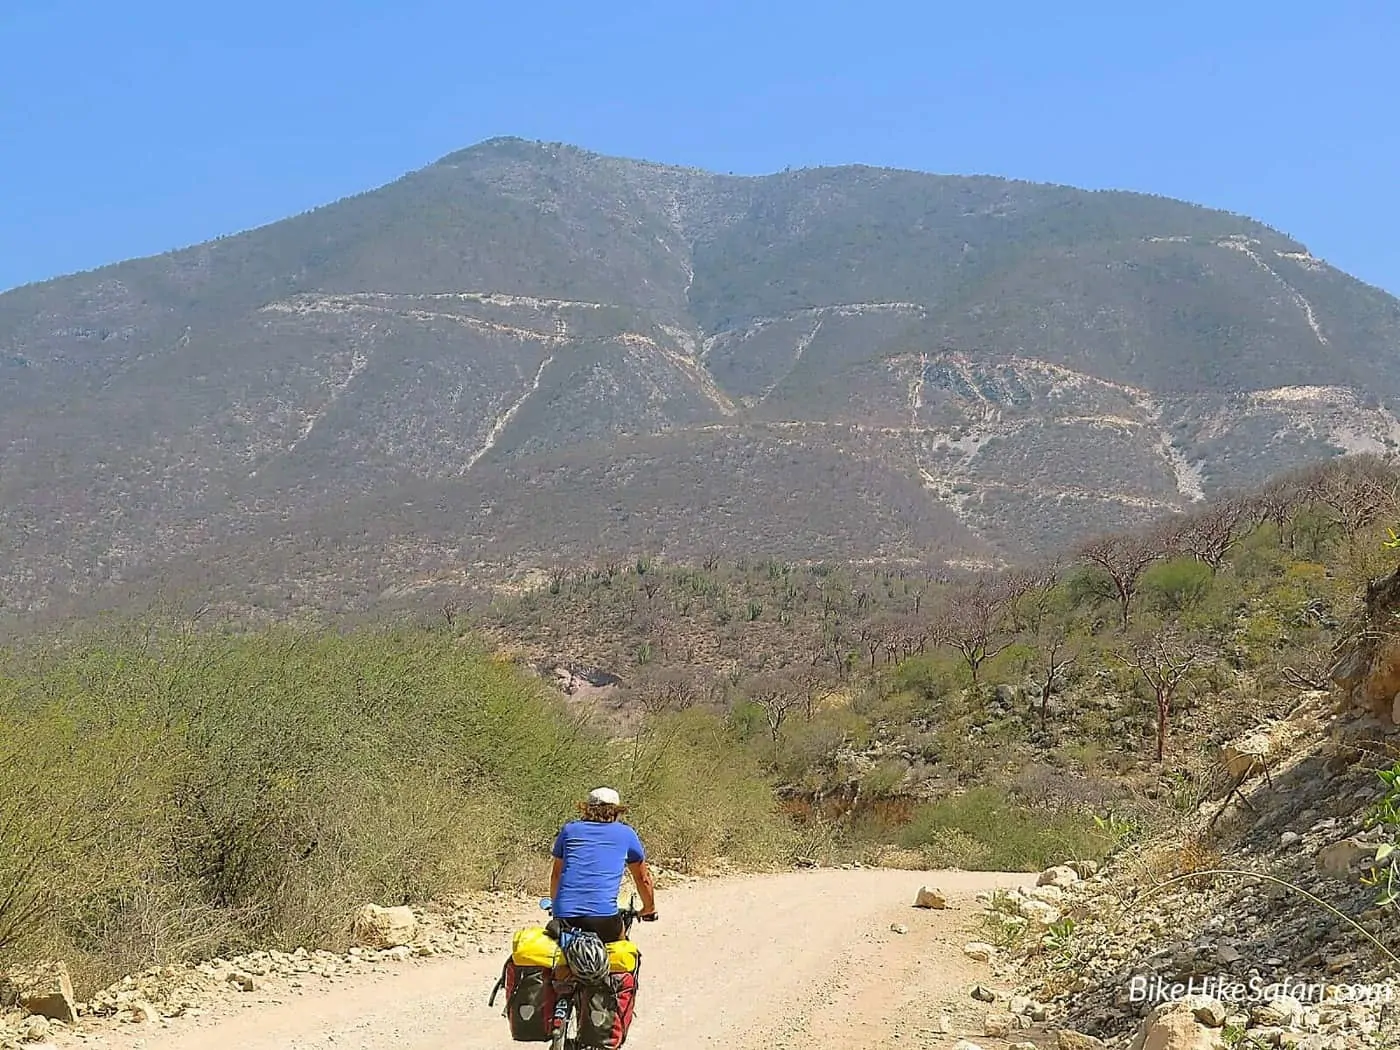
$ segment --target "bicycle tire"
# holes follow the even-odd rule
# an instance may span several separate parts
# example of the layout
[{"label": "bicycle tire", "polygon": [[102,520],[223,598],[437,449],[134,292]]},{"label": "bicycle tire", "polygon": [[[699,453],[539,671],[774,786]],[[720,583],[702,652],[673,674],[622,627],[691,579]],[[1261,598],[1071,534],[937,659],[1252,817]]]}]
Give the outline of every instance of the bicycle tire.
[{"label": "bicycle tire", "polygon": [[[569,1035],[571,1029],[576,1029],[577,1022],[576,1017],[576,1004],[571,1002],[566,1016],[564,1025],[555,1033],[550,1042],[550,1050],[578,1050],[577,1040]],[[576,994],[571,991],[570,996]]]}]

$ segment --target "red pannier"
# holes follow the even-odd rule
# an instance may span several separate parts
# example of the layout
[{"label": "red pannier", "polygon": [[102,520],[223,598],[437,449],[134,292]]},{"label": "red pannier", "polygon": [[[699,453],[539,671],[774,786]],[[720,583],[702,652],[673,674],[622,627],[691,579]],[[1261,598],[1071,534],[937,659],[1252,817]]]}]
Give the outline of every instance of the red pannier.
[{"label": "red pannier", "polygon": [[513,1040],[527,1042],[549,1042],[557,998],[554,970],[562,962],[558,945],[544,927],[533,926],[517,931],[512,940],[512,949],[499,980],[490,997],[489,1004],[494,1005],[498,993],[504,988],[506,994],[505,1011]]},{"label": "red pannier", "polygon": [[505,1012],[513,1041],[548,1042],[551,1036],[550,1027],[554,1016],[556,1001],[554,975],[551,968],[518,964],[512,959],[508,959],[503,969],[502,976],[493,990],[489,1002],[493,1007],[500,990],[506,993]]},{"label": "red pannier", "polygon": [[580,987],[578,993],[578,1029],[580,1046],[605,1050],[617,1050],[623,1046],[633,1018],[639,975],[635,972],[611,973],[605,983]]}]

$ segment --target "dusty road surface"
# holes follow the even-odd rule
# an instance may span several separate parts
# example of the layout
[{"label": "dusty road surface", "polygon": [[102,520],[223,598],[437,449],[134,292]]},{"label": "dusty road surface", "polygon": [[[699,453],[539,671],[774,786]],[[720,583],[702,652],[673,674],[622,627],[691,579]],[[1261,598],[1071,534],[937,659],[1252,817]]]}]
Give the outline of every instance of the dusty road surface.
[{"label": "dusty road surface", "polygon": [[[956,872],[923,873],[874,870],[823,870],[689,883],[660,896],[661,921],[633,930],[644,956],[636,1016],[627,1050],[853,1050],[859,1048],[945,1050],[964,1037],[990,1049],[1004,1044],[981,1032],[987,1007],[968,997],[973,982],[989,981],[987,966],[966,960],[960,947],[976,935],[977,892],[1032,883],[1035,876]],[[132,1026],[91,1035],[79,1045],[130,1050],[504,1050],[512,1045],[503,1016],[485,1003],[508,946],[474,957],[429,959],[333,985],[310,985],[300,995],[196,1020],[180,1020],[163,1029]],[[912,909],[917,888],[926,883],[943,889],[950,903],[946,911]],[[895,922],[908,927],[904,935],[890,929]],[[539,911],[520,919],[537,922]]]}]

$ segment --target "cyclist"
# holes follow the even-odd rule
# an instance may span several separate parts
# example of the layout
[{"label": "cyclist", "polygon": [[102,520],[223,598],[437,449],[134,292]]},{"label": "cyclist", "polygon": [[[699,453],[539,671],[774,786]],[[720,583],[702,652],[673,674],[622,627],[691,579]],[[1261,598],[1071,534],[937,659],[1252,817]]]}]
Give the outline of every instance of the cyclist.
[{"label": "cyclist", "polygon": [[550,934],[557,938],[562,928],[592,931],[605,943],[624,939],[625,924],[617,903],[624,871],[630,871],[642,902],[640,917],[645,921],[656,920],[654,879],[647,865],[644,848],[635,830],[619,819],[626,811],[616,790],[604,787],[593,790],[580,806],[580,819],[566,823],[557,835],[552,852],[551,893],[554,919],[550,923]]}]

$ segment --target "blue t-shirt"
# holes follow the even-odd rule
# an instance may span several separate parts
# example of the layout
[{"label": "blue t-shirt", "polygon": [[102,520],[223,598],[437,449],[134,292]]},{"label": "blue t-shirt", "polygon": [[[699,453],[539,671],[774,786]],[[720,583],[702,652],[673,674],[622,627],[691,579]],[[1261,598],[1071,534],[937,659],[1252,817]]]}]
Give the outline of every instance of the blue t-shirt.
[{"label": "blue t-shirt", "polygon": [[642,844],[633,828],[621,822],[600,822],[574,821],[564,825],[553,844],[553,856],[564,861],[554,908],[554,915],[564,918],[613,916],[618,913],[618,896],[626,866],[646,859]]}]

